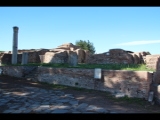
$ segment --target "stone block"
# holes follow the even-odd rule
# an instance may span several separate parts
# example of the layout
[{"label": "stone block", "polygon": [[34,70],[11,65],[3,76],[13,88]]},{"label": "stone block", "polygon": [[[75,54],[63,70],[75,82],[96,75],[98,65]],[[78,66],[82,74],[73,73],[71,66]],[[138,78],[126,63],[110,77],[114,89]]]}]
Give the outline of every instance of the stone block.
[{"label": "stone block", "polygon": [[96,79],[101,79],[101,69],[99,68],[95,68],[94,77]]},{"label": "stone block", "polygon": [[70,66],[77,66],[78,62],[78,57],[76,53],[71,54],[69,56],[69,60],[68,61]]}]

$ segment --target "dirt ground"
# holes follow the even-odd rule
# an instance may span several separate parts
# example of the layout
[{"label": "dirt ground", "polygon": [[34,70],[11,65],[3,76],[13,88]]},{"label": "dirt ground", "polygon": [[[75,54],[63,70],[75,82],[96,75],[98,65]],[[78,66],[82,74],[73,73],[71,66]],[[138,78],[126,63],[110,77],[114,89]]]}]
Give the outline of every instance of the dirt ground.
[{"label": "dirt ground", "polygon": [[74,97],[79,100],[80,103],[84,102],[89,104],[92,105],[97,105],[95,106],[106,108],[106,109],[111,111],[115,111],[115,113],[160,113],[160,105],[155,105],[157,104],[151,105],[148,101],[144,100],[143,105],[142,105],[135,101],[135,102],[130,103],[126,100],[117,101],[111,97],[105,92],[92,90],[80,89],[76,89],[72,87],[65,87],[60,88],[50,87],[52,86],[48,84],[44,84],[37,82],[29,81],[21,78],[17,78],[6,76],[0,76],[0,89],[14,89],[18,88],[19,85],[23,85],[27,86],[38,87],[46,89],[57,89],[69,94],[73,94]]}]

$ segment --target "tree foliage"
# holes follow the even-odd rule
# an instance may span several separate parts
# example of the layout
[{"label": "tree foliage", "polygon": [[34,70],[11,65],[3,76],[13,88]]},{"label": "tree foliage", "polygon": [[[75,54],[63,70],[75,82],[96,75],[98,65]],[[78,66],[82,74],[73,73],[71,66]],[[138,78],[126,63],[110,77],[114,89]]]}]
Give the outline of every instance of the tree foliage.
[{"label": "tree foliage", "polygon": [[88,40],[89,41],[82,40],[78,40],[77,42],[76,40],[76,45],[81,47],[81,49],[90,51],[91,54],[94,54],[95,52],[95,48],[93,44],[94,43],[92,43]]}]

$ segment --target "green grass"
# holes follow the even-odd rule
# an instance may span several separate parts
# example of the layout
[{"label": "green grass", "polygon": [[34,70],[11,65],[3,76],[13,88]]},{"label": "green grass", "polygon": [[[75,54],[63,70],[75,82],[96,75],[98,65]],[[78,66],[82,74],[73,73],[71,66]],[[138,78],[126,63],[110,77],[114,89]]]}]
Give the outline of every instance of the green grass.
[{"label": "green grass", "polygon": [[113,97],[110,98],[116,102],[127,102],[129,104],[136,103],[140,105],[144,106],[145,102],[144,103],[145,100],[141,98],[136,98],[132,97],[134,98],[129,98],[128,96],[124,96],[124,97],[117,98]]},{"label": "green grass", "polygon": [[[46,67],[61,68],[79,68],[90,69],[99,68],[109,70],[124,70],[139,71],[154,71],[156,70],[146,68],[146,65],[144,64],[79,64],[75,67],[70,66],[67,64],[57,64],[45,63],[39,64],[41,63],[28,63],[28,64],[22,66],[24,66],[42,66]],[[13,65],[9,64],[12,66],[21,66],[23,65],[20,64],[17,64]],[[4,64],[2,64],[2,66],[7,66]]]}]

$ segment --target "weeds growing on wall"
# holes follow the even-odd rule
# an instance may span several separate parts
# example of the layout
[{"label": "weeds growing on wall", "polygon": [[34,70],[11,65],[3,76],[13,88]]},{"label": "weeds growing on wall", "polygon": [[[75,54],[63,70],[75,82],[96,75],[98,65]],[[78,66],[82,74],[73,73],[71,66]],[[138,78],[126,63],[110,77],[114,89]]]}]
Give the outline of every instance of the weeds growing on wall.
[{"label": "weeds growing on wall", "polygon": [[77,66],[75,67],[70,66],[67,64],[62,63],[60,64],[43,63],[39,64],[41,63],[39,63],[29,63],[25,65],[18,64],[12,65],[8,65],[2,64],[2,66],[42,66],[46,67],[61,68],[79,68],[90,69],[99,68],[109,70],[124,70],[139,71],[155,71],[155,70],[147,68],[145,64],[77,64]]}]

